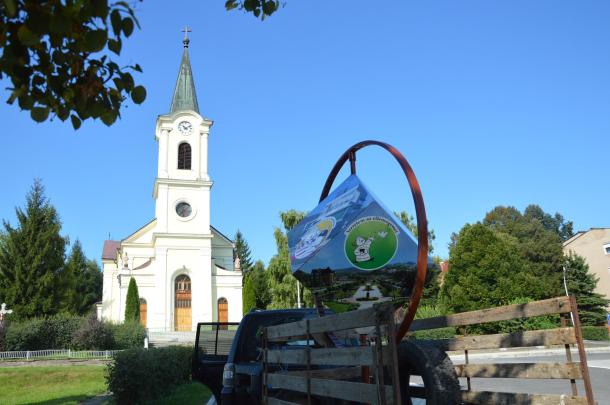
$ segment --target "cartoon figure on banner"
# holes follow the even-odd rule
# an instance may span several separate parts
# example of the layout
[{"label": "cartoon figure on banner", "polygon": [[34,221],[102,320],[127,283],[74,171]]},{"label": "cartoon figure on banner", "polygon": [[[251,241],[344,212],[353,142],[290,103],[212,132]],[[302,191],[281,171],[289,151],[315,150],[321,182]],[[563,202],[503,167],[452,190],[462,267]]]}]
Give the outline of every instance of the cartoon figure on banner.
[{"label": "cartoon figure on banner", "polygon": [[315,221],[308,225],[308,229],[306,230],[297,244],[294,251],[294,257],[297,259],[303,259],[310,256],[325,244],[336,222],[333,217],[328,217]]},{"label": "cartoon figure on banner", "polygon": [[357,247],[354,251],[355,257],[356,262],[363,262],[371,260],[370,254],[369,253],[370,247],[375,238],[374,237],[370,237],[366,239],[358,235],[356,242]]}]

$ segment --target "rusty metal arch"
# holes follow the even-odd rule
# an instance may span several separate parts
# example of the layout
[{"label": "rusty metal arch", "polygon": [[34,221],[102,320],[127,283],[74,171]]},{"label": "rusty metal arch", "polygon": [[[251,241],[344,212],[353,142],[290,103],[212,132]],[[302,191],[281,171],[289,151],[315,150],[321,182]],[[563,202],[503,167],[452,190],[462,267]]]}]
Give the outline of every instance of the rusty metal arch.
[{"label": "rusty metal arch", "polygon": [[424,202],[420,186],[413,170],[404,156],[396,148],[389,144],[383,142],[372,140],[367,140],[358,143],[349,148],[338,160],[330,172],[320,196],[320,202],[328,196],[332,186],[339,172],[345,163],[349,160],[350,164],[350,170],[352,174],[356,174],[356,152],[368,146],[378,146],[389,152],[396,160],[404,172],[410,188],[415,207],[418,233],[418,243],[417,270],[414,287],[411,295],[408,310],[397,330],[397,341],[401,340],[408,330],[414,318],[422,294],[427,271],[428,253],[428,236],[427,221]]}]

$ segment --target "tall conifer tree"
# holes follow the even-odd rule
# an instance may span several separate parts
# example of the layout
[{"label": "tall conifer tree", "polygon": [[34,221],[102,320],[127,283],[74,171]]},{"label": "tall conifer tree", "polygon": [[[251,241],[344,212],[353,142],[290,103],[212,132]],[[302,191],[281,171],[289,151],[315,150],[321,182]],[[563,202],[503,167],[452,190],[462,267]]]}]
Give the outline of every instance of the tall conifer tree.
[{"label": "tall conifer tree", "polygon": [[8,222],[4,221],[4,230],[0,235],[0,289],[3,301],[14,309],[14,316],[22,318],[55,314],[61,309],[62,288],[61,276],[65,255],[66,238],[60,236],[61,222],[55,209],[44,195],[44,188],[40,180],[35,180],[31,189],[27,195],[25,208],[16,208],[17,225],[14,229]]},{"label": "tall conifer tree", "polygon": [[235,236],[235,248],[236,254],[240,260],[240,264],[242,272],[246,275],[252,268],[253,265],[251,257],[251,252],[248,244],[240,230],[238,230]]},{"label": "tall conifer tree", "polygon": [[594,326],[606,324],[606,308],[610,301],[605,297],[595,291],[599,279],[593,274],[589,272],[589,267],[584,258],[577,255],[567,255],[565,259],[566,277],[568,293],[575,296],[578,306],[580,319],[583,325],[589,325]]},{"label": "tall conifer tree", "polygon": [[73,246],[65,266],[63,278],[65,287],[65,300],[66,310],[73,313],[80,314],[85,314],[90,311],[95,303],[101,300],[102,296],[102,275],[96,261],[87,259],[82,249],[81,243],[78,239]]},{"label": "tall conifer tree", "polygon": [[135,279],[132,277],[129,282],[126,300],[125,313],[125,322],[139,322],[140,318],[139,295],[138,288]]}]

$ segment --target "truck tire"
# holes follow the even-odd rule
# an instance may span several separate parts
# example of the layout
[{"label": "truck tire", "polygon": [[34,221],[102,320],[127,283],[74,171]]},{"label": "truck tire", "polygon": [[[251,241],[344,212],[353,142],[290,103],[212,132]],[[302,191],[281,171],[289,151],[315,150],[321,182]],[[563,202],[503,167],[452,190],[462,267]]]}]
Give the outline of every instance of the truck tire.
[{"label": "truck tire", "polygon": [[453,364],[445,352],[423,341],[406,340],[401,342],[398,348],[398,359],[402,404],[411,404],[411,395],[409,387],[410,377],[414,375],[421,376],[423,381],[426,400],[426,405],[452,405],[461,403],[461,392],[459,382]]}]

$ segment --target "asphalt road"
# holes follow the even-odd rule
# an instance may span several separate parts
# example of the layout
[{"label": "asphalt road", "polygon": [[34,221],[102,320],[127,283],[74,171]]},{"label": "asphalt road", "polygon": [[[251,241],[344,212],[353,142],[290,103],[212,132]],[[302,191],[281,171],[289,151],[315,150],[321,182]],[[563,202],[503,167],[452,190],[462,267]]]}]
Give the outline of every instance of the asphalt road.
[{"label": "asphalt road", "polygon": [[[538,380],[532,379],[528,380],[520,379],[471,379],[471,386],[473,390],[482,390],[512,392],[521,392],[545,394],[571,394],[570,380]],[[599,405],[610,405],[610,353],[594,353],[587,356],[594,396]],[[529,356],[505,358],[493,358],[480,356],[470,357],[470,363],[520,363],[543,362],[566,362],[565,355],[550,355],[548,356]],[[584,388],[582,382],[577,380],[578,394],[584,396]],[[461,379],[462,386],[466,386],[466,379]],[[578,356],[573,354],[573,360],[578,362]],[[454,361],[457,365],[460,361]]]}]

